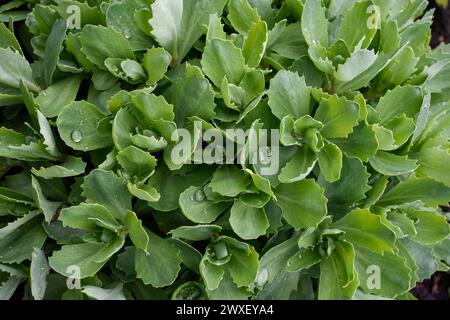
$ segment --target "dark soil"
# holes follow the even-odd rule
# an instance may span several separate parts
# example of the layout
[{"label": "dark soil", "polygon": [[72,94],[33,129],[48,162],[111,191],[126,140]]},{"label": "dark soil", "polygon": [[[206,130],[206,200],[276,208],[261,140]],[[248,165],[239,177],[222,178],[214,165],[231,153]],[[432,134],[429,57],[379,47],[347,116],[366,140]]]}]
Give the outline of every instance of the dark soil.
[{"label": "dark soil", "polygon": [[441,42],[450,43],[450,8],[446,9],[436,5],[435,0],[430,0],[429,8],[435,8],[435,17],[434,22],[432,27],[433,31],[431,45],[433,48],[438,46]]}]

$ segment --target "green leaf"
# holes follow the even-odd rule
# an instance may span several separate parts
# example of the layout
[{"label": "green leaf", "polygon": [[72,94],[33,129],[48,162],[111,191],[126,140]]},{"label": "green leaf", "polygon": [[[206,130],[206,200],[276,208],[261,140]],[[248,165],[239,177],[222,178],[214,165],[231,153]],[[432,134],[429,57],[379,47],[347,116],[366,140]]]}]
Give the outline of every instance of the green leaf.
[{"label": "green leaf", "polygon": [[221,88],[222,82],[225,76],[229,82],[229,83],[237,85],[241,82],[245,74],[245,61],[241,50],[234,45],[233,42],[216,38],[211,40],[205,47],[201,62],[202,68],[207,77],[213,82],[216,87]]},{"label": "green leaf", "polygon": [[58,208],[62,205],[60,202],[49,201],[43,193],[41,186],[38,180],[32,174],[31,178],[32,190],[32,194],[37,206],[41,210],[44,215],[46,223],[50,223],[53,219],[57,212]]},{"label": "green leaf", "polygon": [[245,59],[246,63],[249,67],[256,68],[258,67],[264,55],[267,43],[268,35],[267,24],[263,21],[260,20],[252,26],[244,42],[242,52]]},{"label": "green leaf", "polygon": [[47,87],[51,85],[54,72],[55,72],[57,64],[59,60],[59,56],[63,48],[62,45],[66,35],[67,26],[67,22],[64,20],[57,20],[53,25],[50,33],[47,40],[44,53],[43,66],[43,76],[45,84]]},{"label": "green leaf", "polygon": [[[175,121],[178,127],[186,127],[188,117],[196,116],[206,121],[211,120],[215,115],[214,108],[215,110],[216,105],[214,101],[214,92],[205,78],[197,76],[192,76],[175,81],[172,85],[164,94],[168,102],[174,106],[175,117]],[[187,91],[191,94],[186,94]]]},{"label": "green leaf", "polygon": [[[378,74],[392,61],[396,58],[400,50],[389,53],[384,53],[374,57],[374,54],[364,50],[356,55],[351,59],[347,60],[346,65],[343,69],[341,66],[341,73],[340,78],[350,79],[347,81],[338,83],[336,89],[337,92],[343,92],[361,89],[369,84],[372,79]],[[367,63],[366,58],[370,59],[370,64]],[[376,58],[373,62],[373,58]]]},{"label": "green leaf", "polygon": [[1,239],[14,232],[14,230],[18,228],[26,223],[38,215],[40,213],[37,211],[32,211],[14,221],[9,223],[5,226],[0,229],[0,239]]},{"label": "green leaf", "polygon": [[361,49],[352,54],[351,57],[346,60],[344,64],[339,65],[336,72],[334,76],[339,83],[348,83],[355,80],[365,72],[369,70],[372,65],[374,65],[377,59],[377,54],[373,50]]},{"label": "green leaf", "polygon": [[413,49],[410,47],[404,47],[399,54],[398,58],[390,63],[379,75],[380,81],[385,81],[397,85],[401,85],[408,80],[409,77],[416,71],[416,67],[419,61],[419,58],[416,58]]},{"label": "green leaf", "polygon": [[352,298],[357,288],[359,283],[354,264],[355,256],[355,251],[352,245],[342,241],[336,242],[336,247],[330,256],[321,262],[320,267],[320,273],[318,299],[323,300],[348,300]]},{"label": "green leaf", "polygon": [[376,126],[370,126],[364,123],[360,123],[358,126],[353,128],[353,132],[346,138],[331,139],[347,156],[352,157],[358,157],[361,161],[366,162],[372,157],[376,154],[380,146],[377,137],[376,130]]},{"label": "green leaf", "polygon": [[315,227],[323,220],[327,213],[327,198],[325,198],[323,189],[316,184],[314,180],[309,179],[293,183],[280,185],[275,191],[277,198],[277,204],[282,210],[284,219],[296,229],[311,227]]},{"label": "green leaf", "polygon": [[63,178],[76,176],[85,173],[86,163],[80,158],[74,157],[69,155],[64,162],[59,165],[54,165],[46,168],[42,167],[39,169],[32,168],[31,171],[33,174],[35,176],[47,179],[56,178]]},{"label": "green leaf", "polygon": [[185,266],[193,271],[198,274],[200,273],[199,268],[202,257],[202,255],[199,251],[189,244],[183,241],[178,239],[171,238],[167,240],[172,243],[179,251],[182,262]]},{"label": "green leaf", "polygon": [[380,21],[380,16],[371,17],[375,13],[371,10],[375,4],[371,1],[362,1],[354,5],[349,12],[346,13],[341,24],[339,32],[339,39],[343,40],[348,46],[351,53],[355,49],[362,40],[362,49],[367,48],[370,44],[378,29]]},{"label": "green leaf", "polygon": [[413,118],[409,118],[404,114],[397,117],[393,119],[386,124],[386,129],[390,130],[393,134],[394,142],[394,147],[390,149],[396,149],[401,146],[407,142],[414,132],[416,128]]},{"label": "green leaf", "polygon": [[0,299],[3,300],[8,300],[13,296],[21,282],[22,282],[22,279],[18,277],[12,276],[7,280],[1,283],[0,288]]},{"label": "green leaf", "polygon": [[341,175],[342,165],[343,167],[342,158],[342,153],[340,149],[334,144],[327,141],[326,140],[324,146],[321,150],[318,155],[318,162],[322,173],[325,179],[329,182],[334,182],[339,180]]},{"label": "green leaf", "polygon": [[398,205],[414,202],[418,200],[429,206],[446,205],[450,200],[450,188],[441,183],[429,178],[418,178],[413,177],[401,182],[394,187],[382,196],[380,200],[376,204],[377,206],[394,207]]},{"label": "green leaf", "polygon": [[308,269],[320,262],[324,258],[319,253],[314,250],[309,249],[309,250],[302,251],[301,253],[293,256],[288,260],[287,265],[288,265],[287,270],[290,272],[297,272]]},{"label": "green leaf", "polygon": [[246,253],[238,251],[233,250],[230,261],[227,265],[227,270],[229,271],[234,283],[239,287],[248,286],[254,281],[257,275],[259,266],[258,254],[253,247],[249,246]]},{"label": "green leaf", "polygon": [[240,200],[235,200],[230,212],[230,224],[233,230],[237,235],[243,239],[256,239],[260,236],[264,235],[269,227],[269,222],[266,215],[264,208],[251,207],[247,205]]},{"label": "green leaf", "polygon": [[142,224],[142,222],[136,215],[133,211],[128,211],[123,220],[124,224],[127,228],[131,239],[133,243],[137,248],[147,252],[149,241],[149,237],[146,232]]},{"label": "green leaf", "polygon": [[[361,287],[365,292],[390,298],[394,298],[399,295],[409,290],[410,270],[407,266],[405,259],[398,255],[386,252],[382,255],[358,247],[356,253],[355,265],[360,281]],[[377,279],[379,276],[379,284]]]},{"label": "green leaf", "polygon": [[106,243],[85,243],[62,246],[60,251],[54,251],[52,256],[49,259],[49,263],[52,269],[61,274],[67,277],[77,276],[77,272],[74,266],[79,270],[80,279],[94,276],[107,262],[109,258],[120,250],[124,243],[124,238],[120,237],[117,237],[110,242]]},{"label": "green leaf", "polygon": [[[293,272],[283,272],[278,274],[274,281],[268,284],[260,291],[258,293],[256,297],[257,300],[289,300],[291,296],[298,292],[299,282],[300,274]],[[304,298],[306,299],[311,299],[311,295]],[[312,290],[308,291],[313,294]],[[301,279],[300,283],[304,283]],[[307,289],[311,288],[308,285]]]},{"label": "green leaf", "polygon": [[200,274],[201,274],[204,281],[207,289],[212,290],[214,290],[218,288],[223,279],[225,270],[222,266],[218,266],[211,263],[207,260],[205,255],[205,257],[201,260],[200,265]]},{"label": "green leaf", "polygon": [[328,21],[325,15],[325,9],[322,5],[322,1],[318,0],[306,0],[304,6],[302,16],[302,28],[303,34],[306,40],[310,46],[312,45],[319,44],[324,47],[328,47]]},{"label": "green leaf", "polygon": [[385,252],[392,252],[395,247],[395,234],[385,225],[384,225],[380,216],[373,214],[367,209],[355,209],[333,224],[335,227],[345,231],[344,238],[349,242],[377,253],[382,254]]},{"label": "green leaf", "polygon": [[449,186],[450,186],[450,156],[449,152],[445,150],[438,147],[432,148],[425,148],[418,153],[410,157],[418,160],[419,167],[416,172],[421,176],[426,176],[432,178]]},{"label": "green leaf", "polygon": [[33,92],[40,92],[40,87],[36,83],[33,77],[32,70],[29,63],[23,56],[18,53],[8,48],[6,49],[0,47],[0,61],[2,61],[0,64],[0,85],[12,88],[19,89],[20,81],[22,80],[28,89]]},{"label": "green leaf", "polygon": [[370,175],[367,172],[366,168],[359,159],[349,158],[345,156],[343,158],[343,165],[340,180],[333,183],[326,182],[324,177],[320,175],[318,182],[325,190],[325,195],[328,200],[328,206],[330,211],[335,213],[339,212],[344,213],[350,211],[350,207],[357,203],[365,198],[365,194],[370,188],[368,184]]},{"label": "green leaf", "polygon": [[329,139],[338,138],[345,138],[349,136],[349,134],[353,132],[353,128],[358,125],[359,119],[359,108],[357,104],[348,100],[345,98],[340,98],[336,96],[331,96],[330,98],[322,100],[316,113],[315,119],[323,123],[324,127],[321,131],[321,133],[324,137]]},{"label": "green leaf", "polygon": [[96,106],[85,101],[77,101],[69,104],[64,108],[58,117],[57,122],[57,126],[61,137],[66,144],[75,150],[88,151],[104,148],[112,145],[111,135],[101,131],[99,127],[104,120],[105,116],[102,112],[98,110]]},{"label": "green leaf", "polygon": [[251,295],[250,291],[244,287],[238,287],[234,282],[228,272],[224,272],[223,278],[219,285],[216,289],[212,290],[207,290],[208,297],[212,300],[247,300]]},{"label": "green leaf", "polygon": [[[163,119],[163,120],[172,121],[174,118],[173,106],[166,101],[163,96],[157,96],[153,94],[149,94],[142,92],[131,98],[132,102],[133,110],[137,115],[139,119],[150,127],[153,127],[157,121]],[[147,108],[150,104],[151,108]]]},{"label": "green leaf", "polygon": [[148,153],[140,149],[133,146],[131,146],[117,153],[117,161],[130,177],[134,181],[141,183],[145,182],[154,172],[157,163],[157,159]]},{"label": "green leaf", "polygon": [[0,128],[0,156],[15,159],[26,161],[51,160],[56,161],[58,159],[48,153],[46,149],[47,147],[41,142],[36,142],[32,141],[26,145],[26,137],[22,134],[10,129]]},{"label": "green leaf", "polygon": [[190,220],[196,223],[210,223],[214,221],[230,206],[228,202],[215,203],[207,199],[202,189],[194,186],[193,185],[180,194],[179,203],[181,209],[184,215]]},{"label": "green leaf", "polygon": [[[283,20],[278,23],[275,26],[269,33],[269,37],[267,47],[267,52],[273,52],[287,58],[296,60],[302,57],[306,57],[308,53],[308,48],[304,38],[303,38],[301,33],[302,27],[300,22],[293,23],[286,25],[286,20]],[[294,66],[293,64],[289,70],[297,71],[300,76],[306,71],[299,68],[293,70]],[[308,84],[308,77],[304,74]]]},{"label": "green leaf", "polygon": [[0,47],[5,49],[9,47],[17,51],[22,54],[23,54],[21,47],[13,32],[7,28],[3,22],[0,22]]},{"label": "green leaf", "polygon": [[130,182],[127,185],[127,187],[128,191],[134,196],[142,200],[149,202],[156,202],[160,200],[161,196],[157,190],[153,187],[147,184],[146,184],[139,186]]},{"label": "green leaf", "polygon": [[[95,64],[101,69],[106,70],[105,61],[108,58],[112,58],[129,59],[134,60],[134,55],[130,45],[126,38],[120,33],[110,28],[102,26],[87,25],[83,29],[80,35],[79,39],[81,43],[81,52],[85,54],[88,60]],[[101,43],[98,39],[102,39]]]},{"label": "green leaf", "polygon": [[396,234],[397,238],[403,238],[407,236],[412,237],[416,236],[417,235],[417,231],[413,220],[409,218],[404,214],[399,212],[393,211],[388,214],[388,220],[393,224],[400,229],[400,232],[397,231],[393,229],[393,230]]},{"label": "green leaf", "polygon": [[287,162],[286,166],[282,168],[279,176],[278,177],[279,181],[283,183],[291,183],[299,181],[304,179],[311,173],[314,168],[317,161],[317,155],[307,146],[301,146],[289,162]]},{"label": "green leaf", "polygon": [[247,0],[230,0],[227,7],[228,11],[228,18],[233,28],[243,35],[246,35],[251,32],[252,28],[261,21],[260,20],[257,10],[253,8]]},{"label": "green leaf", "polygon": [[101,231],[104,228],[117,233],[123,228],[103,205],[95,204],[81,203],[80,205],[67,208],[65,208],[60,212],[59,220],[63,222],[64,226],[79,229],[95,232]]},{"label": "green leaf", "polygon": [[154,42],[150,36],[141,31],[138,24],[135,20],[135,12],[141,9],[147,8],[147,1],[139,0],[124,0],[124,1],[113,3],[109,5],[106,11],[106,19],[107,25],[116,31],[122,33],[129,42],[131,47],[135,51],[144,50],[153,46]]},{"label": "green leaf", "polygon": [[50,270],[45,254],[41,249],[34,248],[31,261],[30,269],[31,289],[32,295],[35,300],[43,300],[45,293],[47,285],[47,276]]},{"label": "green leaf", "polygon": [[41,217],[36,216],[21,224],[6,234],[7,235],[0,236],[0,262],[7,263],[20,263],[26,260],[31,260],[31,255],[35,247],[41,248],[46,240],[47,236],[41,225]]},{"label": "green leaf", "polygon": [[225,165],[216,170],[209,185],[212,191],[220,194],[227,197],[234,197],[241,193],[245,191],[251,182],[251,178],[246,174],[235,166]]},{"label": "green leaf", "polygon": [[[260,273],[267,273],[267,280],[264,282],[270,283],[275,280],[276,276],[281,273],[285,272],[287,269],[287,262],[294,254],[298,253],[299,248],[298,245],[298,237],[293,236],[288,240],[281,243],[271,248],[261,257],[260,264]],[[263,286],[266,283],[262,283]]]},{"label": "green leaf", "polygon": [[73,76],[62,80],[55,83],[39,93],[35,100],[36,104],[39,106],[39,110],[48,118],[52,118],[58,116],[66,105],[67,105],[75,100],[83,77],[77,76]]},{"label": "green leaf", "polygon": [[406,253],[412,261],[408,264],[417,277],[416,280],[419,281],[430,278],[438,269],[438,262],[434,256],[432,251],[429,246],[425,246],[418,243],[407,238],[401,240],[401,244],[405,247]]},{"label": "green leaf", "polygon": [[269,105],[273,114],[279,119],[282,120],[285,116],[290,115],[296,120],[305,115],[309,114],[310,108],[310,90],[306,85],[304,77],[299,77],[298,74],[288,71],[281,71],[270,81],[270,88],[267,93],[269,97]]},{"label": "green leaf", "polygon": [[420,210],[406,211],[407,216],[415,221],[414,226],[417,233],[411,239],[424,245],[435,245],[442,241],[448,237],[450,233],[450,228],[448,223],[444,216],[438,213],[433,209],[429,210]]},{"label": "green leaf", "polygon": [[182,226],[173,230],[169,232],[173,238],[177,238],[184,239],[192,241],[199,241],[206,240],[212,238],[216,234],[221,233],[219,232],[223,229],[219,226],[215,225],[198,225],[194,226]]},{"label": "green leaf", "polygon": [[420,110],[422,103],[423,98],[420,88],[411,86],[405,86],[403,87],[397,87],[392,90],[387,92],[380,100],[376,108],[379,114],[381,119],[381,124],[386,123],[392,119],[403,114],[411,118],[415,116]]},{"label": "green leaf", "polygon": [[397,156],[397,155],[381,151],[379,151],[375,156],[368,161],[374,169],[380,173],[389,176],[396,176],[409,173],[414,171],[417,169],[418,165],[416,160],[411,160],[406,156]]},{"label": "green leaf", "polygon": [[137,276],[140,279],[146,284],[150,284],[157,288],[170,285],[175,281],[181,268],[180,265],[182,261],[179,252],[168,240],[161,238],[148,230],[146,230],[149,238],[148,247],[148,253],[140,249],[137,249],[135,259],[135,265]]},{"label": "green leaf", "polygon": [[221,21],[221,18],[216,14],[211,14],[209,18],[208,26],[208,30],[206,36],[206,42],[210,42],[212,39],[217,38],[221,39],[226,40],[226,34],[223,29],[224,29],[224,27]]},{"label": "green leaf", "polygon": [[210,179],[212,172],[212,168],[209,166],[201,166],[185,174],[171,174],[158,168],[153,176],[148,181],[148,183],[156,188],[161,195],[160,201],[149,203],[149,206],[157,210],[165,212],[174,210],[179,208],[179,198],[181,193],[191,186],[201,187]]},{"label": "green leaf", "polygon": [[[153,29],[152,33],[159,44],[167,50],[173,57],[172,65],[176,65],[181,63],[194,44],[200,37],[203,33],[202,26],[208,23],[210,15],[216,13],[220,15],[226,3],[226,0],[177,0],[168,2],[164,0],[155,0],[152,5],[152,17],[149,22]],[[169,21],[170,28],[167,27]]]},{"label": "green leaf", "polygon": [[153,85],[163,78],[170,64],[172,58],[169,53],[162,48],[152,48],[148,49],[143,58],[143,66],[148,76],[147,84]]},{"label": "green leaf", "polygon": [[114,288],[106,289],[94,286],[84,286],[82,290],[80,291],[86,295],[94,299],[99,300],[126,300],[126,298],[123,291],[123,284],[121,283],[117,283]]},{"label": "green leaf", "polygon": [[86,197],[88,203],[96,203],[102,205],[107,208],[110,213],[117,219],[122,220],[129,210],[131,210],[131,197],[126,186],[125,182],[111,171],[107,171],[96,169],[86,176],[82,185],[83,192],[83,196]]}]

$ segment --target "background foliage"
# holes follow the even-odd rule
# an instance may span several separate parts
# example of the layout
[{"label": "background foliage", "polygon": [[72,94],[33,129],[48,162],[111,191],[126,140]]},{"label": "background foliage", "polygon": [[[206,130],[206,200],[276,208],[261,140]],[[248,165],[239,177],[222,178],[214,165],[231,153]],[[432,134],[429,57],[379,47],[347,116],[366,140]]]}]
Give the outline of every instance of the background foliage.
[{"label": "background foliage", "polygon": [[[0,298],[8,299],[14,294],[33,299],[336,299],[413,298],[408,292],[417,282],[440,270],[447,271],[450,260],[448,216],[439,207],[450,202],[449,101],[450,47],[443,45],[432,51],[429,46],[433,13],[425,0],[303,0],[211,0],[33,1],[13,0],[0,6],[0,102],[2,114],[0,133]],[[227,128],[281,129],[281,170],[273,176],[261,176],[260,167],[246,163],[229,165],[179,165],[169,156],[176,143],[171,137],[178,127],[193,131],[212,129],[224,135]],[[80,269],[81,288],[68,290],[65,280],[73,275],[73,265]],[[372,286],[369,269],[375,265],[381,271],[381,286]],[[80,30],[74,27],[77,9],[80,13]]]}]

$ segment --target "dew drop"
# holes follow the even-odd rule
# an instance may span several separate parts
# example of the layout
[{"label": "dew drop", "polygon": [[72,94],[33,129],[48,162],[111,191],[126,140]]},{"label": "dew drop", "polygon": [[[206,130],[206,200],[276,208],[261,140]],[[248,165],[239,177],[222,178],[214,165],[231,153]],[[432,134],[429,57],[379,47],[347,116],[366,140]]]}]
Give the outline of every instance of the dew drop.
[{"label": "dew drop", "polygon": [[198,190],[195,192],[194,199],[195,201],[200,202],[204,201],[205,199],[205,195],[203,191],[204,190]]},{"label": "dew drop", "polygon": [[130,39],[132,36],[132,32],[129,30],[125,30],[123,33],[123,34],[126,39]]},{"label": "dew drop", "polygon": [[72,141],[76,143],[77,143],[81,142],[82,138],[82,134],[81,131],[80,131],[76,129],[77,130],[72,131],[71,136]]}]

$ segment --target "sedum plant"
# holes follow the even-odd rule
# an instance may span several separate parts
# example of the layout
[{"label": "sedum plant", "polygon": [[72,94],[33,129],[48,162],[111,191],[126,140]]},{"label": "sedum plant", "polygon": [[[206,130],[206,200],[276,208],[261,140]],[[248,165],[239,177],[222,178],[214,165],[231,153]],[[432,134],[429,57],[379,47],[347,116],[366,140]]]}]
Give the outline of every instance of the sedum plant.
[{"label": "sedum plant", "polygon": [[[450,46],[443,45],[432,51],[429,46],[433,11],[426,11],[427,0],[78,0],[13,0],[0,5],[0,298],[56,299],[412,299],[411,288],[437,271],[450,269],[450,229],[444,207],[450,200]],[[219,141],[211,158],[199,157],[198,150],[207,151],[213,136]],[[238,151],[227,162],[219,151],[226,145]],[[266,136],[268,143],[257,150],[250,143]],[[251,132],[243,141],[231,132]],[[267,171],[264,158],[276,166]]]}]

